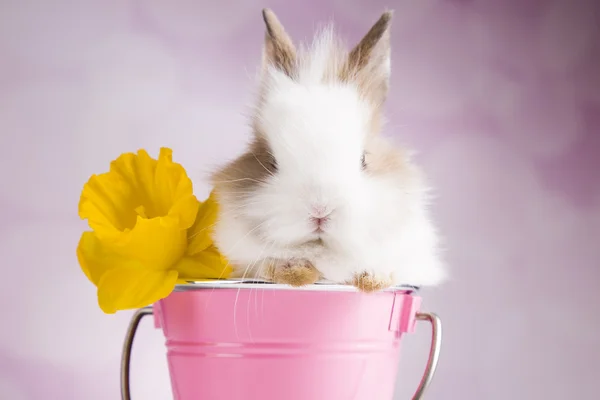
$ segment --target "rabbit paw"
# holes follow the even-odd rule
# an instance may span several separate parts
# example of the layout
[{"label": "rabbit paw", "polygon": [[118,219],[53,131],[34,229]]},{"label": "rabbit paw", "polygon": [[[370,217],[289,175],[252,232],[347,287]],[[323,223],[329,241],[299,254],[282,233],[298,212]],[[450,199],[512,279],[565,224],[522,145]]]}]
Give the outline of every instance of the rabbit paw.
[{"label": "rabbit paw", "polygon": [[320,278],[320,274],[310,261],[303,259],[293,259],[289,260],[275,260],[267,267],[267,277],[275,283],[282,284],[287,284],[294,287],[298,287],[315,283]]},{"label": "rabbit paw", "polygon": [[379,291],[388,288],[392,286],[393,282],[391,276],[377,275],[370,273],[366,272],[362,272],[355,275],[352,280],[351,284],[362,292],[367,292],[367,293]]}]

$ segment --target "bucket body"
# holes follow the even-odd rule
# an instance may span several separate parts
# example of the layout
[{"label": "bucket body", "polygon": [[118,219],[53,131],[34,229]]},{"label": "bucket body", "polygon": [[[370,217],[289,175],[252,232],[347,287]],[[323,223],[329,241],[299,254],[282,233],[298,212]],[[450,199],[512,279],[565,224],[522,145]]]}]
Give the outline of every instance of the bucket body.
[{"label": "bucket body", "polygon": [[416,313],[420,306],[420,298],[405,291],[393,291],[365,294],[354,291],[246,289],[219,289],[174,292],[154,306],[155,325],[163,330],[166,339],[167,355],[174,400],[225,400],[248,399],[277,400],[392,400],[400,354],[400,342],[404,333],[413,331]]}]

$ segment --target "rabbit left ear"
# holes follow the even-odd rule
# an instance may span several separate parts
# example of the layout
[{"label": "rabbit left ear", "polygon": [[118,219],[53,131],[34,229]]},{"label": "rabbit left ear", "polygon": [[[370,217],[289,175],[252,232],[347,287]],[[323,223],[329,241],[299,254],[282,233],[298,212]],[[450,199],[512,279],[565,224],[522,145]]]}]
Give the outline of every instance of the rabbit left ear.
[{"label": "rabbit left ear", "polygon": [[271,66],[284,73],[290,78],[294,76],[297,67],[296,52],[295,46],[275,14],[269,9],[264,9],[262,13],[266,28],[265,43],[263,53],[263,67]]}]

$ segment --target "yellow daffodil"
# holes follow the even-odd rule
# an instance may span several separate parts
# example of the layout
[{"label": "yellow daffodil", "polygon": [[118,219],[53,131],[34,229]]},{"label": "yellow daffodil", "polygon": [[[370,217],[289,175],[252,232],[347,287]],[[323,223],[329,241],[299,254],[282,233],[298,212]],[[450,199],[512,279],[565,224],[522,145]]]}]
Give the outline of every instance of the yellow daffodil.
[{"label": "yellow daffodil", "polygon": [[203,203],[199,202],[193,193],[192,183],[182,166],[172,161],[171,149],[162,148],[158,160],[153,159],[142,149],[137,154],[127,153],[112,162],[108,173],[92,176],[84,186],[79,205],[79,216],[87,220],[92,231],[83,232],[77,251],[78,260],[83,271],[91,282],[97,286],[99,305],[105,313],[113,313],[119,310],[143,307],[169,295],[178,281],[225,278],[232,272],[227,263],[214,246],[211,237],[211,229],[217,218],[218,206],[212,195]]}]

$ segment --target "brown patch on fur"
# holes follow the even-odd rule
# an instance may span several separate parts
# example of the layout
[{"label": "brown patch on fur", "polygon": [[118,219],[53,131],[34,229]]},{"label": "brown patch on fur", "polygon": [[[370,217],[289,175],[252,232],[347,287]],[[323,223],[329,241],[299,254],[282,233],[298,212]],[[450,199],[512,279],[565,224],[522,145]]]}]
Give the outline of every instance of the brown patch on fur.
[{"label": "brown patch on fur", "polygon": [[274,261],[267,266],[266,272],[267,278],[278,284],[287,284],[294,287],[298,287],[315,283],[320,277],[320,273],[308,260],[300,259],[293,259],[291,260],[278,260]]},{"label": "brown patch on fur", "polygon": [[355,275],[352,281],[352,285],[358,289],[363,292],[369,293],[382,290],[391,287],[393,281],[389,278],[383,279],[366,272]]},{"label": "brown patch on fur", "polygon": [[260,136],[256,136],[248,151],[237,158],[215,173],[212,178],[214,187],[220,195],[230,193],[237,198],[252,190],[266,180],[270,175],[275,173],[272,166],[274,160],[266,140]]},{"label": "brown patch on fur", "polygon": [[378,137],[372,137],[367,140],[365,145],[366,155],[365,159],[368,171],[375,174],[380,174],[394,172],[406,172],[408,176],[413,173],[413,168],[409,161],[409,156],[405,151],[393,145],[386,139]]},{"label": "brown patch on fur", "polygon": [[284,72],[290,77],[293,77],[296,70],[297,64],[296,49],[287,33],[275,14],[269,9],[264,9],[262,13],[266,28],[264,56],[264,62],[272,65]]},{"label": "brown patch on fur", "polygon": [[407,191],[422,190],[426,180],[422,170],[412,162],[410,154],[403,148],[396,145],[387,138],[380,136],[372,136],[365,142],[366,150],[365,159],[367,167],[365,172],[371,175],[381,177],[395,181],[397,185]]}]

